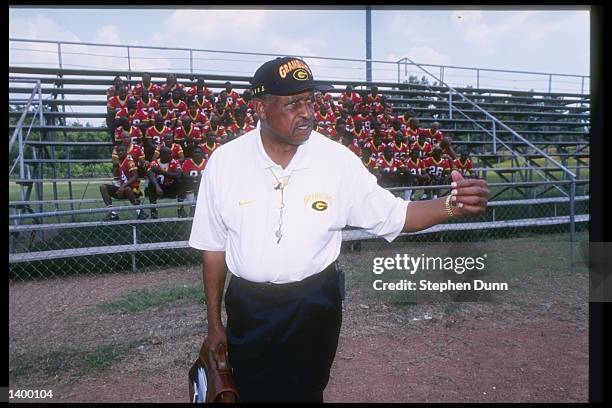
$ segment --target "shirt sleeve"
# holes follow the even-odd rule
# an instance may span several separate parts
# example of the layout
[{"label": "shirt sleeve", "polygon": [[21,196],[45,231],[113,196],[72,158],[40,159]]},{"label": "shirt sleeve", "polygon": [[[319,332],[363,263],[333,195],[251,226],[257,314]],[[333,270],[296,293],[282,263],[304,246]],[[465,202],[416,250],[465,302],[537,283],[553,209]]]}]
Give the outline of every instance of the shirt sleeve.
[{"label": "shirt sleeve", "polygon": [[219,212],[216,198],[219,194],[217,181],[218,169],[217,169],[219,161],[211,157],[208,163],[200,184],[195,212],[189,241],[189,245],[194,248],[202,250],[217,251],[225,251],[227,238],[227,228],[223,221]]},{"label": "shirt sleeve", "polygon": [[348,185],[351,206],[348,212],[347,225],[363,228],[368,232],[382,237],[391,242],[400,234],[405,223],[406,212],[409,201],[396,197],[392,193],[378,185],[376,177],[368,171],[356,155],[347,168],[351,172],[346,177],[351,181]]}]

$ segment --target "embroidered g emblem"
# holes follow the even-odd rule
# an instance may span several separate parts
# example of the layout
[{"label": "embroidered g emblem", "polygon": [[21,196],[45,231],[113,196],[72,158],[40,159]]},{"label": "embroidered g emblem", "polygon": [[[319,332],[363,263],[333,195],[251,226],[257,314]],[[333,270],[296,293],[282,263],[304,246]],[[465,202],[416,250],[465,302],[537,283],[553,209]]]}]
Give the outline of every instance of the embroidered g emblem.
[{"label": "embroidered g emblem", "polygon": [[307,80],[308,78],[308,73],[303,69],[301,68],[294,71],[293,75],[294,79],[301,81]]},{"label": "embroidered g emblem", "polygon": [[328,204],[324,201],[322,201],[318,200],[320,201],[316,201],[312,204],[312,208],[317,211],[324,211],[328,208]]}]

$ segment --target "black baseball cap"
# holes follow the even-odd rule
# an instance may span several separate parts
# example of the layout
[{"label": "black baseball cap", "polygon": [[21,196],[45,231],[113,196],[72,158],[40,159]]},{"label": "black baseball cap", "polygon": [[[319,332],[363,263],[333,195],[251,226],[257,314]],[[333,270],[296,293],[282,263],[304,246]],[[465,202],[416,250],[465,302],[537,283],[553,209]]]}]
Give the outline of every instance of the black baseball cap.
[{"label": "black baseball cap", "polygon": [[333,86],[322,84],[314,80],[312,72],[307,64],[301,59],[294,57],[277,57],[277,58],[266,62],[257,69],[251,81],[253,96],[266,94],[286,96],[309,90],[328,91],[333,90]]}]

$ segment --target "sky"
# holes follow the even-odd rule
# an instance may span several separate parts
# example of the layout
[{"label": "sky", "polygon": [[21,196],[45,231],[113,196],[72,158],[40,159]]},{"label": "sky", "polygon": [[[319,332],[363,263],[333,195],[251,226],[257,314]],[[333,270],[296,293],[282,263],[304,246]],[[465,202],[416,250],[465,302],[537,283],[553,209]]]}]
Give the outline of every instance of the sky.
[{"label": "sky", "polygon": [[[116,9],[9,8],[9,38],[36,39],[114,44],[251,52],[302,56],[310,64],[316,78],[365,80],[365,62],[308,59],[312,56],[357,59],[365,59],[365,7],[346,7],[342,9],[210,8]],[[413,66],[397,66],[396,61],[406,57],[416,63],[565,74],[588,75],[590,55],[590,19],[587,7],[558,9],[438,8],[374,7],[372,11],[372,59],[390,62],[373,64],[373,79],[380,81],[402,81],[412,74],[422,77],[424,72]],[[195,52],[190,67],[189,52],[130,49],[130,68],[136,70],[190,72],[250,76],[259,65],[270,57],[205,52]],[[64,66],[94,69],[128,69],[125,48],[64,46],[62,58]],[[57,66],[57,45],[10,42],[9,65]],[[482,87],[494,82],[507,88],[536,89],[548,86],[548,76],[509,74],[481,71],[479,80]],[[444,80],[455,86],[476,85],[476,70],[444,69]],[[580,78],[554,77],[553,89],[579,92]],[[442,73],[438,67],[424,67],[439,79]]]}]

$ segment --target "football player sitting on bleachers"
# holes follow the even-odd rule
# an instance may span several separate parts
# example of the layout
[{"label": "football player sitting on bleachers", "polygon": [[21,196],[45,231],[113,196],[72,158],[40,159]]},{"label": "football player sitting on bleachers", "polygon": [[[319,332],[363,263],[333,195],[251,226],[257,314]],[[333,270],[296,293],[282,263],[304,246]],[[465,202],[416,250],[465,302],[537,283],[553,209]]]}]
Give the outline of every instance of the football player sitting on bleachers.
[{"label": "football player sitting on bleachers", "polygon": [[[416,148],[411,150],[408,158],[405,162],[406,172],[406,185],[411,186],[419,186],[429,184],[430,178],[425,168],[424,160],[420,158],[420,151]],[[404,196],[405,199],[412,200],[412,190],[406,190]]]},{"label": "football player sitting on bleachers", "polygon": [[[159,158],[151,162],[147,176],[149,181],[147,188],[147,194],[151,204],[156,204],[158,198],[177,198],[177,201],[183,202],[185,198],[184,186],[182,182],[182,167],[178,160],[173,159],[171,149],[163,145],[160,149],[160,154]],[[183,218],[187,216],[183,206],[179,205],[177,211],[178,217]],[[158,211],[154,207],[151,211],[151,218],[158,219]]]},{"label": "football player sitting on bleachers", "polygon": [[[451,164],[448,159],[442,158],[442,149],[438,147],[435,147],[432,152],[430,157],[425,160],[424,165],[430,177],[430,185],[439,185],[450,184],[450,180]],[[439,189],[430,190],[433,200],[437,198],[439,193]],[[422,198],[427,200],[428,196],[425,193]]]},{"label": "football player sitting on bleachers", "polygon": [[454,160],[453,165],[454,169],[458,170],[465,178],[478,178],[477,174],[473,169],[473,163],[469,156],[469,152],[466,150],[460,152],[460,158]]},{"label": "football player sitting on bleachers", "polygon": [[[139,205],[141,193],[139,188],[140,184],[137,165],[130,155],[128,155],[128,150],[126,145],[120,143],[115,149],[117,160],[113,165],[113,171],[114,179],[113,184],[104,184],[100,185],[100,192],[104,202],[108,208],[112,208],[112,198],[123,200],[128,199],[132,205]],[[105,219],[113,221],[119,219],[119,215],[114,211],[110,211]],[[146,215],[140,208],[137,212],[137,219],[145,219]]]}]

